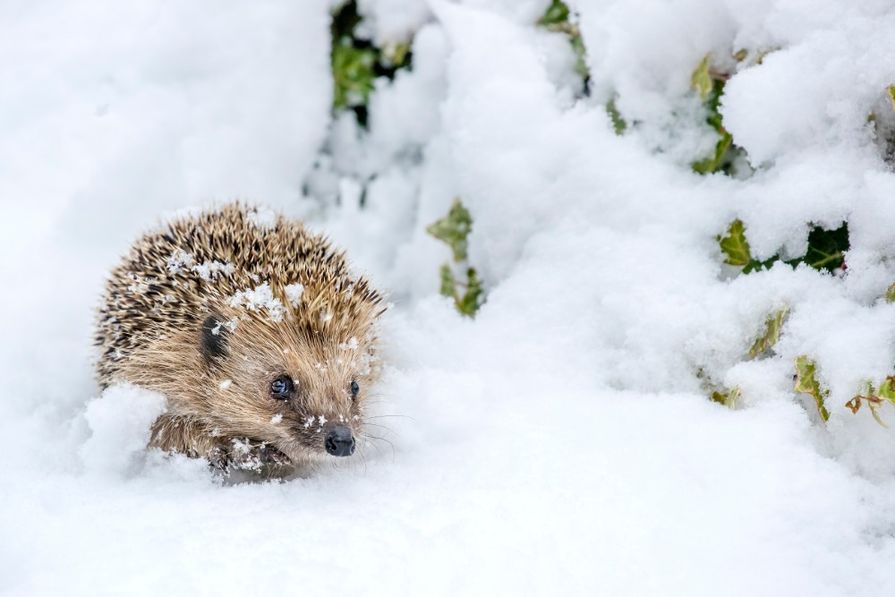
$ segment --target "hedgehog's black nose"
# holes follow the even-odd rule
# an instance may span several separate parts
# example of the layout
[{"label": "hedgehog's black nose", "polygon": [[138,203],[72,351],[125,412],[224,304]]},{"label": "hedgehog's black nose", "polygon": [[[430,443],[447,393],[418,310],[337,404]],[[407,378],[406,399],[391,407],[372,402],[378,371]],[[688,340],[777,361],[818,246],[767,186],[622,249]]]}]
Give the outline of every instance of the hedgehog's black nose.
[{"label": "hedgehog's black nose", "polygon": [[335,426],[327,434],[325,441],[325,448],[328,453],[335,456],[348,456],[354,453],[355,445],[355,441],[349,428],[345,426]]}]

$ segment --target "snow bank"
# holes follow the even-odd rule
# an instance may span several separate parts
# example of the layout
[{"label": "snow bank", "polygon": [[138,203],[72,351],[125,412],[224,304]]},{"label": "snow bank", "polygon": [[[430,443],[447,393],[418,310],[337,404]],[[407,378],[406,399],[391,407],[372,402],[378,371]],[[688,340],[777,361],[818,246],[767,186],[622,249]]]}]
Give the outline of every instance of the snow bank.
[{"label": "snow bank", "polygon": [[84,416],[91,433],[90,437],[84,442],[79,451],[85,470],[92,473],[125,475],[134,471],[146,452],[145,448],[150,438],[150,426],[166,409],[166,396],[129,385],[110,386],[100,397],[88,402]]},{"label": "snow bank", "polygon": [[[532,25],[549,2],[370,0],[359,2],[371,39],[403,41],[413,31],[414,66],[374,92],[367,132],[343,116],[326,129],[329,102],[327,8],[324,1],[297,3],[107,7],[86,1],[47,9],[5,7],[2,42],[0,91],[0,189],[6,216],[0,225],[12,251],[3,253],[0,433],[11,450],[0,494],[0,590],[16,594],[322,592],[459,594],[588,592],[612,595],[895,595],[895,432],[842,406],[868,380],[887,376],[895,359],[895,307],[881,299],[895,275],[892,235],[894,175],[880,157],[865,118],[895,76],[886,37],[895,14],[887,2],[657,2],[577,0],[593,94],[576,100],[572,52],[565,40]],[[396,303],[384,322],[386,375],[374,404],[376,415],[356,459],[289,482],[223,486],[197,461],[148,453],[143,467],[130,468],[161,399],[138,390],[114,389],[92,402],[90,330],[103,274],[133,236],[162,213],[233,196],[249,196],[313,218]],[[695,175],[688,164],[715,141],[689,81],[706,52],[722,59],[741,48],[773,51],[759,64],[734,70],[721,105],[726,124],[757,170],[748,179]],[[744,276],[725,265],[715,239],[740,217],[757,258],[804,249],[810,223],[833,227],[848,218],[851,244],[844,276],[784,265]],[[449,252],[423,231],[460,196],[474,218],[468,257],[487,282],[488,298],[474,321],[462,317],[437,292],[438,268]],[[793,393],[793,361],[810,354],[829,393],[830,420],[822,423],[811,398]],[[745,356],[769,314],[787,305],[791,313],[772,355],[750,360]],[[708,401],[706,385],[742,390],[736,411]],[[612,97],[631,130],[615,135],[603,104]],[[895,423],[895,410],[883,405],[882,418]],[[313,168],[304,201],[300,183]]]}]

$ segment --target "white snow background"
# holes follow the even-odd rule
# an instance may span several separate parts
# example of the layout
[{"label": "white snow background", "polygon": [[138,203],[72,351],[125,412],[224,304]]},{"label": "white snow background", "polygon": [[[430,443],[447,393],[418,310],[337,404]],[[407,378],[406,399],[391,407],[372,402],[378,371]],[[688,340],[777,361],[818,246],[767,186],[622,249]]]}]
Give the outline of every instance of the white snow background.
[{"label": "white snow background", "polygon": [[[414,67],[372,96],[370,132],[361,136],[346,117],[330,122],[329,2],[105,2],[97,0],[26,2],[0,2],[0,233],[2,237],[0,375],[0,593],[11,595],[189,594],[528,595],[894,595],[895,583],[895,432],[843,407],[865,379],[884,379],[895,363],[895,307],[879,299],[895,278],[895,182],[868,130],[866,116],[895,76],[895,8],[886,0],[778,0],[576,0],[592,78],[592,96],[576,102],[573,57],[565,39],[534,26],[546,0],[369,0],[358,2],[377,41],[414,34]],[[91,333],[104,276],[136,236],[173,211],[241,197],[303,217],[343,246],[395,303],[384,323],[387,369],[377,397],[381,438],[350,461],[289,482],[220,485],[201,462],[142,451],[151,421],[164,409],[163,397],[134,388],[113,388],[100,398],[92,376]],[[687,163],[715,141],[695,111],[689,76],[704,55],[742,47],[777,50],[729,80],[723,104],[725,124],[759,170],[749,179],[695,175]],[[847,276],[784,267],[732,278],[714,239],[735,216],[744,220],[756,256],[804,249],[809,222],[835,227],[847,217],[851,236]],[[462,318],[438,292],[437,267],[450,256],[423,228],[445,213],[459,195],[474,216],[469,259],[484,276],[489,298],[474,320]],[[792,392],[793,358],[810,353],[830,394],[831,419],[823,424],[810,400]],[[785,303],[793,310],[774,356],[752,362],[743,357],[768,314]],[[744,391],[736,411],[709,401],[694,372],[700,367],[715,381]],[[317,175],[315,198],[302,198],[302,185],[327,138],[334,162]],[[621,114],[641,125],[622,137],[614,135],[603,104],[615,93]],[[363,211],[356,206],[361,181],[375,171]],[[321,209],[326,189],[342,201]],[[895,425],[895,409],[883,406],[882,417]]]}]

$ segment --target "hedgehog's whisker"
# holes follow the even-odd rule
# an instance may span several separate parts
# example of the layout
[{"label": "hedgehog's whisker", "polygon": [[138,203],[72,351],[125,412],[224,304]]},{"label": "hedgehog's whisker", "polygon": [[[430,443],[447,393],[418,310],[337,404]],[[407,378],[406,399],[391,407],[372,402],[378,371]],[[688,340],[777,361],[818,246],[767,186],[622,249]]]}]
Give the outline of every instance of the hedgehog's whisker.
[{"label": "hedgehog's whisker", "polygon": [[397,414],[382,414],[370,416],[365,418],[365,420],[369,420],[383,418],[391,417],[400,418],[405,418],[411,421],[416,422],[416,420],[412,417],[407,415]]},{"label": "hedgehog's whisker", "polygon": [[384,430],[389,433],[395,433],[395,431],[388,427],[384,425],[367,421],[363,421],[364,426],[372,426],[380,428]]},{"label": "hedgehog's whisker", "polygon": [[[363,435],[364,439],[369,439],[381,441],[385,443],[390,447],[392,454],[392,459],[394,460],[396,452],[394,445],[391,441],[385,438],[365,433]],[[378,446],[374,441],[369,444],[378,449]]]}]

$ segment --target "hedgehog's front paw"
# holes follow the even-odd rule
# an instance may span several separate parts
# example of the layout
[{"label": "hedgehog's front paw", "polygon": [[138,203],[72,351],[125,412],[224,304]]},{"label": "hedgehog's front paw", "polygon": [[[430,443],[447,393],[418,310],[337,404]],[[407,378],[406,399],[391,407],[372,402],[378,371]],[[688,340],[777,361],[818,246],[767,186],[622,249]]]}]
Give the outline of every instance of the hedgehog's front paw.
[{"label": "hedgehog's front paw", "polygon": [[215,468],[218,468],[228,475],[233,471],[244,471],[254,473],[264,477],[278,476],[286,474],[291,470],[291,461],[281,452],[268,443],[246,438],[232,438],[225,453],[216,462],[209,458]]}]

